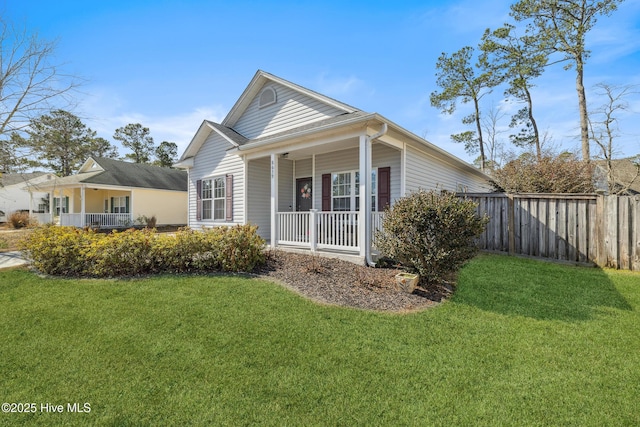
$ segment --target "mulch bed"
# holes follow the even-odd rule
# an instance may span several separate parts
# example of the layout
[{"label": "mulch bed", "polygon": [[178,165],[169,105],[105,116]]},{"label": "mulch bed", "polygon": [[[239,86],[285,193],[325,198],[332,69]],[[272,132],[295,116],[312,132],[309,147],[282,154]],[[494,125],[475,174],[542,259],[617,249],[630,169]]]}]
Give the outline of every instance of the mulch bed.
[{"label": "mulch bed", "polygon": [[451,282],[427,286],[423,284],[410,295],[397,288],[394,276],[401,271],[395,268],[373,268],[356,265],[346,261],[312,255],[275,251],[270,251],[267,257],[267,262],[254,270],[255,274],[267,278],[273,279],[300,294],[317,302],[369,310],[399,312],[408,312],[435,306],[450,296],[453,290]]}]

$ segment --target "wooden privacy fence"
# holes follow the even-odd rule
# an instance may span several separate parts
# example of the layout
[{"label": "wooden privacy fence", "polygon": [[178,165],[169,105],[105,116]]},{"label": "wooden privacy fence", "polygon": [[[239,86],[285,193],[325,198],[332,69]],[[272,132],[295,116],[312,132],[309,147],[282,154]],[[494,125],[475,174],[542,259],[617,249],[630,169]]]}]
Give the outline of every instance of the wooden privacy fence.
[{"label": "wooden privacy fence", "polygon": [[578,263],[593,263],[600,266],[640,271],[640,196],[609,196],[589,194],[515,194],[493,193],[460,194],[478,203],[478,212],[491,218],[478,243],[481,249],[491,250]]}]

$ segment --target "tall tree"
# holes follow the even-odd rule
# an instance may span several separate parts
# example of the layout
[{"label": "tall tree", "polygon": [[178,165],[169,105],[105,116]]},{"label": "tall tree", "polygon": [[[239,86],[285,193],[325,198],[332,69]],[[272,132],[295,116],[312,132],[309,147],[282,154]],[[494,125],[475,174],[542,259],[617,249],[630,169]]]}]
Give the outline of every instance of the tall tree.
[{"label": "tall tree", "polygon": [[78,117],[64,110],[53,110],[50,115],[44,115],[31,121],[30,126],[26,131],[28,138],[23,140],[22,144],[29,146],[37,157],[37,164],[48,168],[62,176],[69,176],[82,165],[90,151],[92,141],[95,137],[95,132],[82,123]]},{"label": "tall tree", "polygon": [[133,160],[134,163],[149,163],[154,150],[154,145],[153,138],[148,134],[150,133],[149,128],[143,127],[140,123],[129,124],[116,130],[113,136],[114,139],[120,141],[124,147],[133,151],[124,155],[127,158]]},{"label": "tall tree", "polygon": [[70,104],[72,91],[78,86],[77,79],[61,73],[62,66],[54,62],[55,43],[50,42],[40,39],[37,34],[31,34],[26,29],[17,27],[0,16],[0,137],[6,137],[12,133],[28,126],[32,120],[50,111],[54,103],[63,108]]},{"label": "tall tree", "polygon": [[634,94],[638,95],[637,86],[632,85],[616,86],[600,82],[596,87],[595,94],[604,98],[604,102],[601,106],[594,109],[590,119],[590,127],[592,139],[598,149],[597,157],[602,158],[607,178],[608,190],[610,194],[623,194],[640,178],[640,164],[635,163],[635,173],[624,177],[615,169],[621,162],[613,161],[616,154],[615,140],[619,137],[619,119],[618,115],[631,108],[626,98]]},{"label": "tall tree", "polygon": [[441,54],[436,65],[437,71],[436,75],[437,79],[436,83],[443,90],[439,92],[435,91],[431,93],[430,100],[432,105],[447,114],[453,114],[460,99],[463,104],[473,102],[474,108],[473,113],[463,118],[462,123],[467,124],[475,124],[475,131],[467,131],[450,136],[456,142],[464,143],[467,152],[474,153],[480,151],[480,167],[484,172],[486,157],[482,131],[480,101],[483,96],[491,92],[493,87],[500,83],[493,72],[487,68],[481,57],[475,65],[471,63],[474,55],[474,48],[467,46],[449,56],[445,53]]},{"label": "tall tree", "polygon": [[104,138],[100,137],[96,137],[92,139],[88,148],[88,154],[93,157],[118,158],[118,152],[117,147],[113,146],[109,141]]},{"label": "tall tree", "polygon": [[538,159],[542,157],[541,141],[537,123],[534,117],[531,90],[533,86],[533,80],[541,75],[547,62],[548,57],[545,49],[541,48],[536,39],[530,36],[516,36],[514,25],[507,24],[493,31],[487,29],[483,35],[480,47],[483,53],[485,63],[497,74],[501,74],[503,79],[509,83],[504,95],[513,97],[526,104],[511,117],[510,128],[520,128],[518,133],[509,137],[516,146],[524,147],[531,145],[535,146]]},{"label": "tall tree", "polygon": [[530,32],[535,35],[550,53],[560,53],[562,61],[570,61],[566,68],[575,67],[576,75],[576,87],[580,116],[580,125],[582,152],[582,158],[586,161],[590,160],[589,132],[586,94],[583,81],[584,73],[584,66],[590,54],[586,47],[586,35],[592,29],[600,15],[607,16],[617,9],[617,5],[623,0],[521,0],[511,6],[511,15],[518,21],[533,20],[529,28]]},{"label": "tall tree", "polygon": [[163,167],[171,167],[175,162],[177,155],[177,144],[172,142],[164,141],[155,149],[156,160],[153,164]]},{"label": "tall tree", "polygon": [[30,152],[24,138],[20,137],[19,132],[13,132],[7,137],[1,140],[0,141],[0,173],[16,173],[21,172],[32,166],[36,166],[30,157]]}]

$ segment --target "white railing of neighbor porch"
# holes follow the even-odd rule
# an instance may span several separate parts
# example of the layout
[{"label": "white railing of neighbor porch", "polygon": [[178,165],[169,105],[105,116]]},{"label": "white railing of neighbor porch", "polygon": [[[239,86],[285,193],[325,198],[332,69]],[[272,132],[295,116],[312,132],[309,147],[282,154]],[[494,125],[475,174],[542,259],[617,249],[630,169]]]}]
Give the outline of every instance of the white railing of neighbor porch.
[{"label": "white railing of neighbor porch", "polygon": [[62,226],[66,226],[83,227],[84,225],[82,222],[82,215],[80,214],[72,214],[66,213],[60,215],[60,225]]},{"label": "white railing of neighbor porch", "polygon": [[86,221],[85,225],[100,228],[119,228],[128,227],[133,225],[132,217],[130,213],[87,213],[85,216]]},{"label": "white railing of neighbor porch", "polygon": [[60,215],[60,226],[67,226],[83,227],[87,226],[97,228],[121,228],[133,225],[133,221],[130,213],[86,213],[83,220],[82,214],[74,213],[64,213]]}]

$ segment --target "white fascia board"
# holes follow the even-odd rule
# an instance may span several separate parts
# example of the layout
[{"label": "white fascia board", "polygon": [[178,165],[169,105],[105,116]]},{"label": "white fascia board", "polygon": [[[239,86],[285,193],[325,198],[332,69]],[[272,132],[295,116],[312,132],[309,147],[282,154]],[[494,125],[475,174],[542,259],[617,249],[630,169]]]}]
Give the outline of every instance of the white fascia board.
[{"label": "white fascia board", "polygon": [[194,165],[194,157],[191,157],[184,159],[177,162],[172,165],[174,167],[182,169],[189,169],[193,167]]}]

